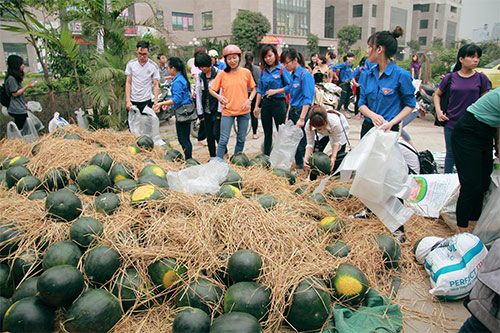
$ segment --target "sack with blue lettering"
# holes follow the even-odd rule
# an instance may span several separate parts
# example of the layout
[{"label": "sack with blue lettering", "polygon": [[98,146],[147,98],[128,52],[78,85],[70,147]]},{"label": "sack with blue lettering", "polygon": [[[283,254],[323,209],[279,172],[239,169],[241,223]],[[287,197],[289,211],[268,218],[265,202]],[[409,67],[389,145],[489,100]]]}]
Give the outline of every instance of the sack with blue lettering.
[{"label": "sack with blue lettering", "polygon": [[469,294],[477,280],[478,271],[482,264],[488,252],[485,246],[477,236],[467,233],[461,233],[450,237],[443,241],[425,257],[425,269],[430,276],[430,280],[432,288],[429,292],[436,297],[451,300],[463,298]]}]

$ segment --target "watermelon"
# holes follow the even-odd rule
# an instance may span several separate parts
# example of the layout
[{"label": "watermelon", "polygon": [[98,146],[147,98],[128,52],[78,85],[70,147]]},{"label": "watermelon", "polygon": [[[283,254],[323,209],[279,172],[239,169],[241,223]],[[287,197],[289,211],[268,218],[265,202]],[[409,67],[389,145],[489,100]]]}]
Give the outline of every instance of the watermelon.
[{"label": "watermelon", "polygon": [[18,246],[18,242],[19,242],[21,238],[21,234],[15,225],[11,224],[0,225],[0,257],[8,256],[13,252],[17,250]]},{"label": "watermelon", "polygon": [[78,245],[82,247],[88,247],[94,240],[99,238],[102,234],[103,230],[102,224],[97,219],[90,217],[81,217],[72,223],[70,230],[70,239]]},{"label": "watermelon", "polygon": [[318,203],[326,203],[327,201],[323,194],[319,193],[314,193],[316,194],[312,194],[308,195],[308,199],[312,201],[316,201]]},{"label": "watermelon", "polygon": [[68,190],[76,194],[81,191],[80,190],[79,187],[75,184],[69,184],[65,186],[64,189]]},{"label": "watermelon", "polygon": [[342,200],[347,199],[345,198],[350,198],[353,196],[349,194],[350,189],[344,186],[335,186],[328,194],[329,197],[333,199]]},{"label": "watermelon", "polygon": [[14,290],[12,276],[10,276],[10,271],[9,266],[5,265],[7,264],[0,263],[0,296],[7,298],[10,298],[13,294]]},{"label": "watermelon", "polygon": [[100,245],[89,251],[84,263],[84,270],[88,280],[95,283],[104,284],[108,282],[121,265],[121,259],[120,255],[116,250],[104,245]]},{"label": "watermelon", "polygon": [[7,169],[11,167],[16,166],[22,165],[23,166],[29,163],[29,159],[23,156],[18,156],[11,159],[8,159],[3,162],[3,169]]},{"label": "watermelon", "polygon": [[272,173],[276,176],[286,178],[288,181],[290,185],[296,184],[295,183],[295,177],[290,171],[282,169],[273,169]]},{"label": "watermelon", "polygon": [[6,186],[5,178],[6,172],[5,170],[0,170],[0,185],[2,186]]},{"label": "watermelon", "polygon": [[183,278],[187,270],[186,270],[185,266],[177,262],[177,260],[173,258],[164,258],[150,264],[148,267],[148,273],[153,283],[158,286],[162,289],[170,289],[179,279]]},{"label": "watermelon", "polygon": [[[8,298],[2,297],[0,295],[0,331],[2,332],[4,331],[2,323],[5,314],[12,304],[14,302],[11,302]],[[210,325],[210,322],[207,324]],[[209,330],[205,331],[208,332],[208,331]]]},{"label": "watermelon", "polygon": [[42,269],[40,259],[38,255],[34,250],[28,249],[19,254],[14,260],[11,272],[15,283],[17,284],[22,281],[25,276],[28,275],[32,276],[40,273]]},{"label": "watermelon", "polygon": [[187,286],[181,287],[175,298],[177,307],[182,307],[189,306],[203,310],[210,315],[217,307],[222,297],[222,289],[211,281],[204,278],[199,278],[192,282]]},{"label": "watermelon", "polygon": [[159,167],[161,166],[156,165],[152,164],[154,165],[148,165],[141,170],[139,176],[140,177],[148,175],[154,175],[166,179],[166,173],[163,168]]},{"label": "watermelon", "polygon": [[75,299],[80,295],[84,287],[84,278],[80,271],[73,266],[67,265],[60,265],[50,268],[41,274],[38,280],[37,286],[41,299],[48,305],[53,307],[66,306],[72,304]]},{"label": "watermelon", "polygon": [[110,173],[110,180],[111,180],[113,184],[121,180],[126,179],[133,179],[134,177],[134,171],[132,167],[123,163],[117,163],[111,168]]},{"label": "watermelon", "polygon": [[368,280],[363,272],[355,266],[349,264],[343,263],[337,269],[335,276],[332,278],[331,283],[334,289],[335,295],[341,302],[354,306],[360,305],[368,290],[369,286]]},{"label": "watermelon", "polygon": [[210,333],[257,333],[262,332],[262,328],[257,319],[253,316],[247,313],[241,312],[230,312],[232,313],[223,314],[215,319],[210,329]]},{"label": "watermelon", "polygon": [[345,243],[341,241],[334,241],[333,243],[326,247],[326,250],[335,257],[339,257],[340,258],[345,257],[351,252],[351,248]]},{"label": "watermelon", "polygon": [[264,194],[258,194],[260,195],[255,195],[253,198],[257,200],[258,200],[259,204],[266,210],[270,210],[276,206],[279,202],[279,199],[276,198],[270,195]]},{"label": "watermelon", "polygon": [[233,198],[241,198],[241,194],[240,190],[237,187],[230,185],[225,184],[221,186],[217,195],[218,198],[226,199]]},{"label": "watermelon", "polygon": [[118,196],[114,193],[104,193],[96,197],[94,204],[95,204],[96,213],[97,212],[104,213],[111,216],[120,205],[120,200]]},{"label": "watermelon", "polygon": [[37,296],[38,292],[37,284],[38,282],[39,276],[35,276],[25,280],[17,287],[12,296],[12,302],[14,303],[21,299],[29,297],[33,297]]},{"label": "watermelon", "polygon": [[148,136],[146,135],[142,135],[144,136],[139,137],[136,143],[138,147],[139,147],[145,150],[152,150],[154,147],[154,143],[152,139]]},{"label": "watermelon", "polygon": [[239,152],[231,156],[230,161],[232,164],[244,167],[248,167],[249,165],[249,160],[248,156],[244,153],[243,152]]},{"label": "watermelon", "polygon": [[297,331],[309,331],[316,330],[322,327],[329,315],[332,309],[331,299],[325,284],[317,279],[312,278],[304,280],[300,283],[291,296],[292,300],[287,316],[288,323]]},{"label": "watermelon", "polygon": [[142,185],[149,184],[166,189],[170,188],[169,187],[167,180],[165,178],[154,175],[143,175],[145,176],[140,176],[137,182],[137,184]]},{"label": "watermelon", "polygon": [[8,169],[4,167],[4,165],[8,166],[8,164],[12,158],[8,157],[9,156],[5,156],[0,158],[0,170],[3,170]]},{"label": "watermelon", "polygon": [[393,268],[397,268],[401,259],[401,249],[399,243],[393,238],[385,234],[375,235],[375,241],[378,246],[380,251],[383,253],[383,258],[384,266],[389,269]]},{"label": "watermelon", "polygon": [[5,176],[5,182],[7,186],[9,189],[17,184],[18,181],[24,177],[29,176],[31,176],[31,173],[25,166],[21,165],[17,165],[19,166],[14,166],[7,169]]},{"label": "watermelon", "polygon": [[105,153],[101,153],[93,156],[89,164],[101,167],[102,169],[106,171],[106,173],[110,171],[112,165],[114,160],[113,159],[109,154]]},{"label": "watermelon", "polygon": [[55,312],[40,299],[33,297],[27,297],[15,302],[7,311],[4,316],[3,323],[3,330],[11,332],[53,332],[55,328],[54,326]]},{"label": "watermelon", "polygon": [[87,165],[83,164],[79,165],[75,165],[70,168],[70,178],[73,182],[77,182],[77,177],[80,171],[84,169]]},{"label": "watermelon", "polygon": [[253,166],[263,168],[269,168],[270,166],[264,160],[256,158],[254,158],[249,160],[248,166]]},{"label": "watermelon", "polygon": [[113,185],[113,190],[114,188],[115,192],[127,192],[133,190],[137,187],[137,183],[135,180],[131,179],[123,179],[117,182]]},{"label": "watermelon", "polygon": [[193,158],[190,158],[186,160],[185,163],[187,166],[191,166],[200,165],[200,164],[197,160]]},{"label": "watermelon", "polygon": [[268,155],[262,154],[260,154],[256,156],[255,159],[260,161],[260,165],[265,168],[270,168],[271,166],[270,160]]},{"label": "watermelon", "polygon": [[331,160],[329,156],[323,152],[314,152],[309,158],[309,164],[311,168],[311,171],[317,171],[321,174],[329,174],[331,171]]},{"label": "watermelon", "polygon": [[79,135],[75,133],[68,133],[63,136],[63,139],[74,140],[82,140],[82,137]]},{"label": "watermelon", "polygon": [[44,191],[42,190],[38,190],[29,194],[28,197],[29,200],[42,200],[46,198],[48,194]]},{"label": "watermelon", "polygon": [[345,229],[345,224],[340,218],[333,216],[330,216],[323,218],[320,222],[322,228],[326,231],[333,233],[340,233],[344,231]]},{"label": "watermelon", "polygon": [[66,189],[62,189],[51,193],[47,196],[45,204],[45,208],[50,216],[55,218],[60,221],[65,221],[63,222],[71,221],[79,217],[82,211],[82,203],[76,194]]},{"label": "watermelon", "polygon": [[90,289],[81,296],[71,305],[66,313],[63,325],[64,330],[71,332],[108,332],[121,318],[123,313],[119,301],[114,295],[103,289]]},{"label": "watermelon", "polygon": [[44,175],[43,180],[43,184],[45,188],[49,191],[51,191],[64,188],[68,183],[68,176],[66,172],[61,168],[50,168]]},{"label": "watermelon", "polygon": [[46,270],[52,267],[59,265],[69,265],[77,267],[79,261],[82,253],[78,246],[72,242],[68,241],[60,241],[51,245],[47,250],[43,258],[42,265],[43,269]]},{"label": "watermelon", "polygon": [[31,152],[32,156],[34,156],[40,151],[40,147],[41,143],[40,142],[35,144],[34,144],[30,152]]},{"label": "watermelon", "polygon": [[208,333],[210,329],[210,318],[205,311],[195,308],[189,307],[179,312],[175,318],[173,324],[172,333],[188,333],[192,332],[201,333]]},{"label": "watermelon", "polygon": [[226,292],[224,299],[224,313],[235,312],[243,312],[252,314],[258,321],[265,320],[270,302],[271,292],[264,286],[256,282],[238,282],[231,286]]},{"label": "watermelon", "polygon": [[133,192],[131,196],[131,203],[135,206],[143,202],[162,199],[164,196],[156,187],[156,186],[149,184],[145,184],[147,185],[141,185],[136,188]]},{"label": "watermelon", "polygon": [[311,190],[309,185],[300,185],[295,191],[295,192],[297,195],[301,195],[309,193],[310,191]]},{"label": "watermelon", "polygon": [[238,250],[229,258],[227,271],[232,281],[236,282],[247,281],[252,281],[258,277],[260,273],[260,269],[262,268],[262,260],[260,256],[255,252],[251,250]]},{"label": "watermelon", "polygon": [[103,193],[107,188],[111,186],[111,182],[109,177],[106,171],[100,167],[96,165],[89,165],[80,171],[77,178],[77,182],[81,190],[86,194],[94,195],[97,193]]},{"label": "watermelon", "polygon": [[183,160],[183,156],[178,150],[174,149],[171,149],[167,151],[165,155],[162,159],[171,162],[181,161]]},{"label": "watermelon", "polygon": [[226,178],[223,182],[222,184],[230,185],[236,187],[240,189],[242,188],[242,178],[237,172],[233,170],[229,170],[228,174]]},{"label": "watermelon", "polygon": [[136,270],[134,269],[127,269],[126,271],[120,274],[114,287],[112,293],[121,301],[123,309],[125,312],[131,308],[135,308],[140,310],[145,308],[146,299],[143,294],[145,289],[145,286]]},{"label": "watermelon", "polygon": [[139,153],[140,153],[140,151],[139,147],[138,147],[134,145],[130,145],[132,146],[128,146],[127,149],[131,155],[135,155]]}]

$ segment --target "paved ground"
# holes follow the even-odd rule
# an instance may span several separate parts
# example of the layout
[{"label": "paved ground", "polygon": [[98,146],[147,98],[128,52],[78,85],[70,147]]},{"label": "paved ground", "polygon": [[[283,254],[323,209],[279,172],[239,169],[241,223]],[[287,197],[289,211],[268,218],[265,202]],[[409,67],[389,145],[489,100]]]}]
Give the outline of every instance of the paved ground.
[{"label": "paved ground", "polygon": [[[410,309],[415,309],[415,314],[405,313],[405,319],[404,332],[456,332],[469,316],[461,301],[449,302],[444,302],[434,299],[428,292],[430,284],[427,280],[419,283],[403,281],[398,297],[400,303]],[[429,115],[421,119],[417,118],[405,128],[410,135],[414,144],[419,151],[427,149],[433,152],[444,152],[445,148],[443,130],[433,125],[434,119]],[[253,140],[251,134],[247,136],[244,152],[249,154],[260,153],[263,140],[262,128],[259,123],[258,138]],[[181,150],[176,137],[174,126],[163,122],[160,130],[163,138],[172,141],[177,149]],[[350,129],[350,141],[353,148],[359,141],[361,121],[353,118],[349,119]],[[193,156],[201,162],[209,161],[208,152],[206,147],[198,144],[196,139],[192,139],[193,147]],[[433,315],[441,313],[451,320],[443,323],[433,322],[424,313]],[[234,132],[229,143],[229,150],[231,154],[234,149],[235,140]]]}]

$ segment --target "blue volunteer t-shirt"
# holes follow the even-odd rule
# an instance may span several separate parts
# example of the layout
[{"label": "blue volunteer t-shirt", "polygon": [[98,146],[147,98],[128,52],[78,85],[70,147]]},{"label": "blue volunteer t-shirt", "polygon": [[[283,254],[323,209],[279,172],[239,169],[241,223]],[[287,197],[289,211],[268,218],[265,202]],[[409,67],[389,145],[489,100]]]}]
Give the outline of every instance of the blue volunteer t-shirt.
[{"label": "blue volunteer t-shirt", "polygon": [[315,86],[314,79],[311,73],[300,65],[299,65],[295,71],[295,72],[291,74],[291,84],[285,89],[287,93],[290,93],[290,100],[289,102],[292,107],[300,107],[304,105],[312,105],[313,100],[315,91]]},{"label": "blue volunteer t-shirt", "polygon": [[342,82],[344,82],[350,79],[351,77],[351,67],[350,63],[347,61],[332,67],[332,69],[335,73],[338,70],[340,70],[339,76],[339,80]]},{"label": "blue volunteer t-shirt", "polygon": [[187,81],[181,73],[178,73],[173,79],[171,88],[172,100],[174,103],[174,109],[183,105],[192,104],[191,92],[188,87]]},{"label": "blue volunteer t-shirt", "polygon": [[[269,89],[275,89],[286,88],[290,84],[291,80],[291,75],[284,67],[281,63],[278,63],[271,72],[269,66],[266,65],[264,72],[260,76],[257,92],[264,96]],[[286,94],[282,93],[273,95],[273,97],[284,98]],[[280,68],[283,66],[283,69]]]}]

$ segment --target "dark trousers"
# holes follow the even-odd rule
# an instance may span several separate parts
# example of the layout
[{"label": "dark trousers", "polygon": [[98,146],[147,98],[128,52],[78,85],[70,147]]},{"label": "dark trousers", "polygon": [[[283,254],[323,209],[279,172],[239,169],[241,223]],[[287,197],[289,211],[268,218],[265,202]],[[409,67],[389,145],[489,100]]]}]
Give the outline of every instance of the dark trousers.
[{"label": "dark trousers", "polygon": [[[297,150],[295,155],[296,169],[303,169],[304,167],[304,160],[303,160],[305,152],[306,142],[306,137],[304,127],[301,128],[301,129],[303,133],[303,136],[298,145]],[[300,115],[302,111],[302,107],[291,107],[289,111],[288,119],[292,120],[294,124],[296,124],[300,117]],[[305,117],[304,124],[305,122],[306,124],[308,116],[308,112]]]},{"label": "dark trousers", "polygon": [[463,325],[458,332],[459,333],[488,333],[491,331],[481,323],[478,319],[473,316],[471,316],[465,321]]},{"label": "dark trousers", "polygon": [[492,171],[493,161],[492,155],[493,141],[496,129],[485,124],[479,121],[469,112],[465,112],[456,124],[451,137],[452,148],[458,175],[461,186],[456,209],[457,225],[464,228],[468,226],[469,221],[477,221],[481,213],[484,195],[488,189],[490,182],[490,175]]},{"label": "dark trousers", "polygon": [[190,141],[190,134],[191,122],[177,122],[176,120],[176,128],[177,136],[178,140],[182,147],[183,148],[185,160],[192,158],[192,145]]},{"label": "dark trousers", "polygon": [[210,157],[216,157],[216,142],[218,142],[220,134],[220,118],[218,119],[216,118],[221,116],[220,113],[211,113],[213,114],[204,113],[204,120],[202,123],[205,129],[205,131]]},{"label": "dark trousers", "polygon": [[264,133],[264,154],[269,156],[271,151],[272,143],[272,138],[273,130],[272,125],[274,120],[276,128],[277,130],[279,125],[285,123],[286,115],[286,103],[285,98],[265,98],[262,100],[261,111],[261,117],[262,125]]},{"label": "dark trousers", "polygon": [[345,82],[341,84],[342,91],[339,102],[338,101],[337,111],[340,111],[341,107],[343,106],[345,110],[348,110],[350,96],[352,95],[352,90],[350,84],[350,82]]},{"label": "dark trousers", "polygon": [[[257,134],[258,124],[258,120],[255,116],[253,112],[254,108],[255,109],[256,100],[255,97],[252,101],[251,106],[251,113],[250,111],[251,121],[252,132],[255,136]],[[249,95],[250,97],[250,92]]]},{"label": "dark trousers", "polygon": [[[374,127],[374,124],[370,121],[368,121],[365,119],[362,124],[361,132],[360,134],[360,138],[364,138],[363,137],[370,129]],[[395,124],[390,130],[392,131],[399,132],[399,124]]]},{"label": "dark trousers", "polygon": [[207,135],[205,126],[205,120],[201,121],[200,121],[198,133],[197,139],[198,141],[202,141],[206,139],[207,139]]},{"label": "dark trousers", "polygon": [[356,91],[355,108],[354,113],[356,116],[359,112],[359,107],[358,105],[360,97],[360,91],[361,87],[359,86],[360,87],[356,87]]},{"label": "dark trousers", "polygon": [[142,115],[143,113],[143,111],[146,106],[150,107],[151,109],[153,106],[153,101],[149,100],[141,102],[136,102],[132,101],[131,103],[136,106],[139,110]]},{"label": "dark trousers", "polygon": [[23,128],[25,123],[28,116],[28,114],[26,113],[20,114],[16,114],[8,112],[9,115],[14,118],[14,121],[16,125],[20,132]]}]

